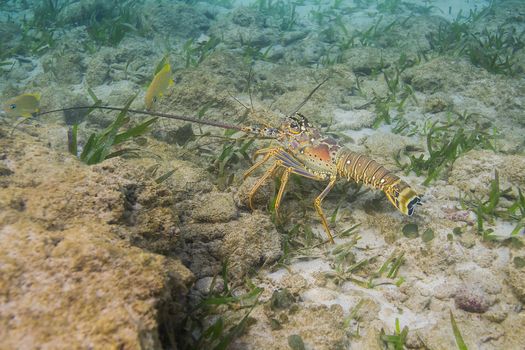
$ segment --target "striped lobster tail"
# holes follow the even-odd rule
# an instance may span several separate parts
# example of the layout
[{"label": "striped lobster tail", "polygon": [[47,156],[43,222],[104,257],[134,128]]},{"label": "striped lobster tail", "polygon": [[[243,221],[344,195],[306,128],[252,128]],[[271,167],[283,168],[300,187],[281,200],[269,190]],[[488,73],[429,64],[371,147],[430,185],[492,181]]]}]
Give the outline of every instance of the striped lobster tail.
[{"label": "striped lobster tail", "polygon": [[342,148],[338,153],[336,157],[336,165],[339,176],[355,181],[357,183],[363,182],[366,185],[379,189],[384,192],[391,203],[400,211],[404,214],[411,216],[414,211],[415,205],[420,205],[421,200],[417,193],[404,181],[397,176],[393,174],[383,166],[368,157],[358,153]]}]

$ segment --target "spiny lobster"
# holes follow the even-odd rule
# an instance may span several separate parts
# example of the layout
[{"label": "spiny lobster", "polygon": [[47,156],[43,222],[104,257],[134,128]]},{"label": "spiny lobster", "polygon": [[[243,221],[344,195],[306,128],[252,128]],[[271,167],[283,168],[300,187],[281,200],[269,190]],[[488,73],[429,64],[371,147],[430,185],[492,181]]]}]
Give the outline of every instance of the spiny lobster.
[{"label": "spiny lobster", "polygon": [[266,127],[262,128],[244,128],[243,131],[253,133],[268,138],[275,138],[282,146],[262,149],[255,152],[255,156],[265,156],[245,172],[245,178],[271,158],[276,159],[273,164],[256,183],[249,194],[249,203],[253,210],[252,197],[267,179],[280,167],[284,168],[275,202],[275,210],[277,214],[286,185],[291,173],[317,181],[328,181],[328,186],[314,199],[314,206],[321,220],[329,240],[333,243],[333,238],[321,206],[322,201],[334,186],[338,178],[345,178],[349,181],[362,182],[366,185],[382,190],[392,204],[404,214],[412,216],[416,205],[421,205],[421,199],[413,189],[404,181],[370,158],[352,151],[332,138],[321,134],[318,129],[314,128],[303,115],[297,113],[286,118],[279,128]]},{"label": "spiny lobster", "polygon": [[323,136],[319,130],[313,127],[303,115],[297,112],[324,82],[323,80],[296,109],[290,116],[286,117],[279,127],[259,126],[244,127],[213,121],[206,121],[192,117],[155,112],[96,105],[83,107],[72,107],[37,113],[33,116],[39,116],[55,112],[80,109],[89,109],[93,108],[109,110],[123,111],[191,122],[224,128],[237,130],[264,138],[276,139],[280,146],[261,149],[255,152],[254,157],[264,156],[245,172],[244,179],[270,159],[274,159],[274,162],[259,179],[248,194],[249,206],[253,210],[252,198],[265,181],[270,177],[280,168],[284,168],[275,202],[275,212],[277,216],[286,185],[291,174],[295,174],[310,179],[318,181],[328,181],[328,185],[315,199],[314,206],[321,220],[330,242],[334,242],[328,223],[321,207],[322,201],[334,186],[338,178],[343,178],[370,186],[382,190],[390,202],[405,215],[412,215],[416,205],[421,205],[420,196],[405,182],[378,163],[366,156],[352,151],[329,136]]}]

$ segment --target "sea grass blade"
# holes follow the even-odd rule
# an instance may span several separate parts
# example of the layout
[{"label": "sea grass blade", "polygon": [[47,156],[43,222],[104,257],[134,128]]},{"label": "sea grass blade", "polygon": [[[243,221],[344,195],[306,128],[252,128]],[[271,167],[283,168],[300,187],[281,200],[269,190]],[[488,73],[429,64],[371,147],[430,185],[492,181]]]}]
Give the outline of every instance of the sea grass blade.
[{"label": "sea grass blade", "polygon": [[468,350],[468,348],[465,343],[463,339],[459,329],[454,318],[452,311],[450,311],[450,315],[451,323],[456,342],[457,345],[459,350]]}]

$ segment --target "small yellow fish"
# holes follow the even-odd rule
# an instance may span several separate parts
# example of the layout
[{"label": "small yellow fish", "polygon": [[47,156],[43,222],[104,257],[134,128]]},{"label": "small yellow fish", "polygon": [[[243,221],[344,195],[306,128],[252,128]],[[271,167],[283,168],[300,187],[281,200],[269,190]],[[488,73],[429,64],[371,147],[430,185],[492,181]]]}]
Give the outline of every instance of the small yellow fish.
[{"label": "small yellow fish", "polygon": [[169,63],[166,63],[160,71],[156,74],[148,88],[145,97],[145,103],[147,110],[151,109],[152,106],[168,87],[174,83],[171,77],[171,68]]},{"label": "small yellow fish", "polygon": [[33,93],[31,94],[23,94],[8,100],[2,106],[7,115],[11,117],[23,117],[27,118],[31,117],[33,113],[37,113],[39,110],[39,104],[41,95],[37,93]]}]

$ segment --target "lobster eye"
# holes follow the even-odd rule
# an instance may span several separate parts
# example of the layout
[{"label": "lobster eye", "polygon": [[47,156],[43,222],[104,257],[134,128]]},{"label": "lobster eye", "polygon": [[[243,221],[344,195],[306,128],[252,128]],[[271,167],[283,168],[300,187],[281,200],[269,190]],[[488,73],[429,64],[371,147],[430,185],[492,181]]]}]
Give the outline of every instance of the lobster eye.
[{"label": "lobster eye", "polygon": [[10,104],[9,107],[11,109],[16,109],[16,104]]},{"label": "lobster eye", "polygon": [[294,121],[290,123],[290,132],[294,134],[298,134],[302,131],[301,130],[298,123]]}]

